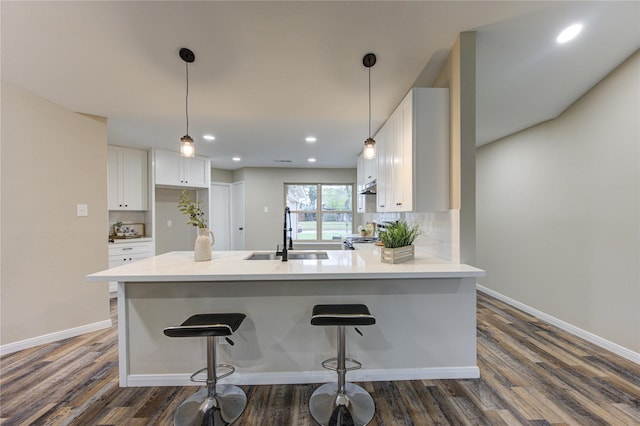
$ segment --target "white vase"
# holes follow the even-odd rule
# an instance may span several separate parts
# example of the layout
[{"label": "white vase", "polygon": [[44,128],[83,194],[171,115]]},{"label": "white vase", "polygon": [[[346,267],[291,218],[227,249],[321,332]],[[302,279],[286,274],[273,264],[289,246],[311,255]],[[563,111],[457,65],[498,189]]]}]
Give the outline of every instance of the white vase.
[{"label": "white vase", "polygon": [[198,235],[195,242],[194,253],[195,261],[206,261],[211,260],[211,248],[215,241],[213,233],[209,229],[205,228],[198,228]]}]

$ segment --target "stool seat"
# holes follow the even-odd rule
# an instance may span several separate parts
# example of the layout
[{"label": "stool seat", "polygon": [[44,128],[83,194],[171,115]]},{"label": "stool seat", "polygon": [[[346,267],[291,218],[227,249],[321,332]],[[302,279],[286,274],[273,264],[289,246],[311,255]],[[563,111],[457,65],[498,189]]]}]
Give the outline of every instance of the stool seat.
[{"label": "stool seat", "polygon": [[[375,413],[375,404],[371,396],[364,388],[346,381],[346,373],[351,370],[360,368],[361,364],[357,361],[346,357],[346,351],[345,326],[364,326],[376,324],[375,318],[371,315],[367,306],[363,304],[325,304],[313,306],[311,324],[315,326],[337,326],[337,357],[323,361],[322,366],[336,371],[338,375],[338,383],[327,383],[317,388],[312,394],[309,400],[309,408],[312,418],[322,426],[363,426],[368,424],[372,419]],[[354,366],[347,366],[347,361],[353,362]],[[335,363],[336,367],[330,367],[329,363]]]},{"label": "stool seat", "polygon": [[324,304],[322,305],[315,305],[312,312],[311,324],[318,326],[363,326],[375,324],[375,318],[371,315],[367,306],[363,304]]},{"label": "stool seat", "polygon": [[[235,368],[229,364],[216,364],[216,338],[223,337],[232,344],[228,337],[236,331],[247,316],[241,313],[208,313],[192,315],[179,326],[171,326],[164,329],[164,334],[169,337],[207,337],[207,366],[191,375],[191,381],[206,382],[206,388],[195,393],[178,407],[174,416],[174,426],[228,425],[234,422],[241,415],[245,408],[247,399],[245,392],[237,386],[229,384],[217,384],[217,380],[228,376],[234,372]],[[225,374],[217,375],[217,367],[226,367],[229,371]],[[205,370],[207,374],[206,380],[196,379],[195,376]]]},{"label": "stool seat", "polygon": [[206,314],[197,314],[190,317],[179,326],[171,326],[164,329],[164,334],[169,337],[197,337],[220,336],[228,336],[233,334],[247,316],[241,313],[208,313]]}]

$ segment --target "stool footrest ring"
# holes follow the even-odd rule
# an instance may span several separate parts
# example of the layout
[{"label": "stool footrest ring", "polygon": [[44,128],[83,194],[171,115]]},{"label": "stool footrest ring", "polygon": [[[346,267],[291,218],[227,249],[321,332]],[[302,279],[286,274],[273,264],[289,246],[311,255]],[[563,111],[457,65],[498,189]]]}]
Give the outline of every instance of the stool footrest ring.
[{"label": "stool footrest ring", "polygon": [[[225,364],[216,364],[216,370],[219,368],[225,368],[230,370],[220,375],[215,376],[217,381],[231,375],[235,372],[235,368],[231,365]],[[196,378],[197,375],[207,371],[207,366],[197,371],[190,376],[190,380],[193,382],[207,382],[206,378],[204,379]]]},{"label": "stool footrest ring", "polygon": [[[338,358],[334,357],[325,360],[321,362],[322,367],[329,370],[336,371],[338,370],[337,366],[337,362]],[[360,369],[363,365],[358,361],[351,358],[345,358],[345,361],[355,364],[351,366],[345,366],[345,371],[350,371]]]}]

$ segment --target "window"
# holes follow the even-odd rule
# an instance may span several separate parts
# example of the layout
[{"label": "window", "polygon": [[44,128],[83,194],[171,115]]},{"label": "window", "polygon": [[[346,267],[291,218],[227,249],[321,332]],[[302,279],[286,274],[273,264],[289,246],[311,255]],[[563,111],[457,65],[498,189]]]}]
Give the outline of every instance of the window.
[{"label": "window", "polygon": [[353,184],[285,184],[285,191],[286,205],[291,211],[292,238],[298,240],[340,240],[343,235],[353,233]]}]

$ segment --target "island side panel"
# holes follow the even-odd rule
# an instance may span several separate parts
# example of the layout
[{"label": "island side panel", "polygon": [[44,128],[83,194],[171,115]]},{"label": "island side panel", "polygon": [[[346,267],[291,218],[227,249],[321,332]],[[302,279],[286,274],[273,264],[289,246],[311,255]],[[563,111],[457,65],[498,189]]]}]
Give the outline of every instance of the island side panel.
[{"label": "island side panel", "polygon": [[129,378],[123,386],[188,384],[188,375],[203,367],[206,359],[205,339],[191,338],[168,338],[162,333],[165,327],[179,324],[192,314],[212,312],[243,312],[247,317],[234,336],[235,346],[219,345],[219,362],[227,362],[236,366],[238,372],[227,379],[231,383],[246,384],[322,382],[335,379],[335,373],[323,370],[320,365],[322,360],[336,355],[335,327],[314,327],[309,323],[313,306],[320,303],[366,303],[377,320],[375,325],[361,328],[365,336],[360,336],[351,328],[347,328],[347,355],[363,362],[363,369],[349,373],[350,380],[388,380],[478,377],[476,358],[476,298],[474,278],[449,278],[445,279],[264,281],[147,283],[128,283],[126,289],[127,333],[126,354]]}]

